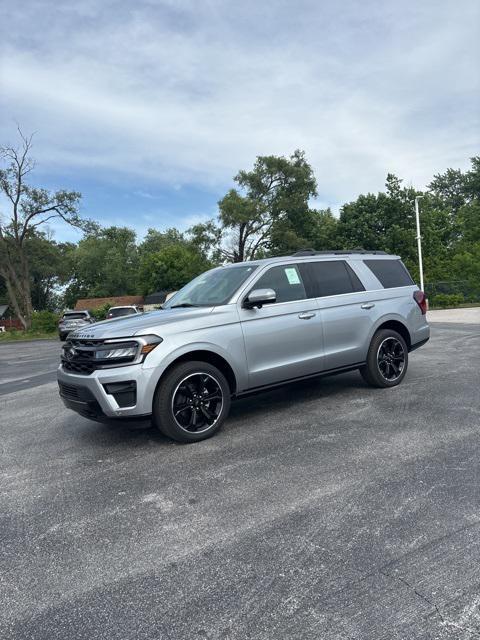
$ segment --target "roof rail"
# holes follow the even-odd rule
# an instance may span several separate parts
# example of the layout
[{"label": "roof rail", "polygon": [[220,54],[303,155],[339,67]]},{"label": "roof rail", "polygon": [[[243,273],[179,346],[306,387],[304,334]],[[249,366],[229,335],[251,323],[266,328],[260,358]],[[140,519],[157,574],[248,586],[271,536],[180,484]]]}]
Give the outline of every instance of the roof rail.
[{"label": "roof rail", "polygon": [[346,250],[316,251],[312,249],[303,249],[291,254],[294,257],[308,256],[319,255],[348,255],[352,254],[371,255],[388,255],[388,253],[384,251],[370,251],[362,249]]},{"label": "roof rail", "polygon": [[298,251],[290,255],[295,256],[302,256],[315,255],[319,253],[313,249],[309,248],[307,248]]}]

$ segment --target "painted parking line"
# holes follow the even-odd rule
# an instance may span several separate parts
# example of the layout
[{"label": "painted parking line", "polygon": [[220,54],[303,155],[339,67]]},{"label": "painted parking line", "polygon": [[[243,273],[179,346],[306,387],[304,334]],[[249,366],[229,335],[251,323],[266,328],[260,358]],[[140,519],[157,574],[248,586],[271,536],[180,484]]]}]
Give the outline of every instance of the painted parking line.
[{"label": "painted parking line", "polygon": [[3,396],[21,391],[34,388],[46,384],[54,382],[56,379],[56,369],[31,376],[25,377],[9,382],[0,383],[0,396]]},{"label": "painted parking line", "polygon": [[17,377],[17,378],[0,379],[0,385],[7,384],[11,384],[30,381],[31,379],[53,373],[57,371],[57,367],[55,369],[44,371],[28,376]]}]

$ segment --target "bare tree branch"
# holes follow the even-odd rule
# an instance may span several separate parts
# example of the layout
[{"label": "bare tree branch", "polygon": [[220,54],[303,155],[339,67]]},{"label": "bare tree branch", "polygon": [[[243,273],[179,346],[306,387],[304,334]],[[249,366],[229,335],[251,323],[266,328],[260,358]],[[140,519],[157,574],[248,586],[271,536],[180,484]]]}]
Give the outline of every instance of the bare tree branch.
[{"label": "bare tree branch", "polygon": [[76,226],[86,225],[88,221],[81,221],[78,215],[78,205],[81,195],[75,192],[59,191],[54,193],[32,187],[25,182],[26,177],[35,169],[35,163],[29,156],[32,145],[33,134],[26,137],[18,126],[18,132],[21,142],[19,147],[7,146],[0,147],[0,158],[4,161],[6,166],[0,169],[0,190],[11,204],[11,211],[7,219],[0,224],[0,233],[1,273],[6,283],[8,294],[14,309],[27,329],[30,324],[32,315],[31,280],[27,251],[25,242],[29,235],[53,218],[60,218],[69,224]]}]

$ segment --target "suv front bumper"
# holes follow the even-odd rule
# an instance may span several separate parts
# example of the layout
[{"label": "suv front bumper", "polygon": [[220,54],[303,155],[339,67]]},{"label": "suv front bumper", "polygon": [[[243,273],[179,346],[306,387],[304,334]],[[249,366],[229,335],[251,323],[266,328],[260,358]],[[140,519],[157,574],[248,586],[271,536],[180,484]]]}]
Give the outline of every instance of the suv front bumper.
[{"label": "suv front bumper", "polygon": [[65,406],[90,419],[99,420],[107,418],[135,418],[151,415],[152,411],[152,403],[160,372],[155,368],[144,368],[139,364],[109,369],[96,370],[88,376],[65,371],[60,364],[57,373],[59,392]]}]

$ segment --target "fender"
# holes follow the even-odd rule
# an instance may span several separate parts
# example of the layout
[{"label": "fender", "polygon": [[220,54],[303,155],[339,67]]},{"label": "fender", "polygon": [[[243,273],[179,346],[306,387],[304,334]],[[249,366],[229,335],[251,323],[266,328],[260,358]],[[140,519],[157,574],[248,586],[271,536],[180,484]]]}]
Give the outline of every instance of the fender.
[{"label": "fender", "polygon": [[242,356],[241,360],[244,364],[243,370],[238,365],[238,358],[234,358],[228,351],[217,344],[202,341],[190,343],[181,346],[168,353],[160,362],[151,365],[155,370],[154,378],[156,386],[166,369],[174,362],[183,356],[195,351],[207,351],[219,356],[227,362],[233,371],[236,379],[237,389],[242,390],[248,386],[248,376],[246,366],[246,360],[244,350],[244,345],[242,340]]}]

